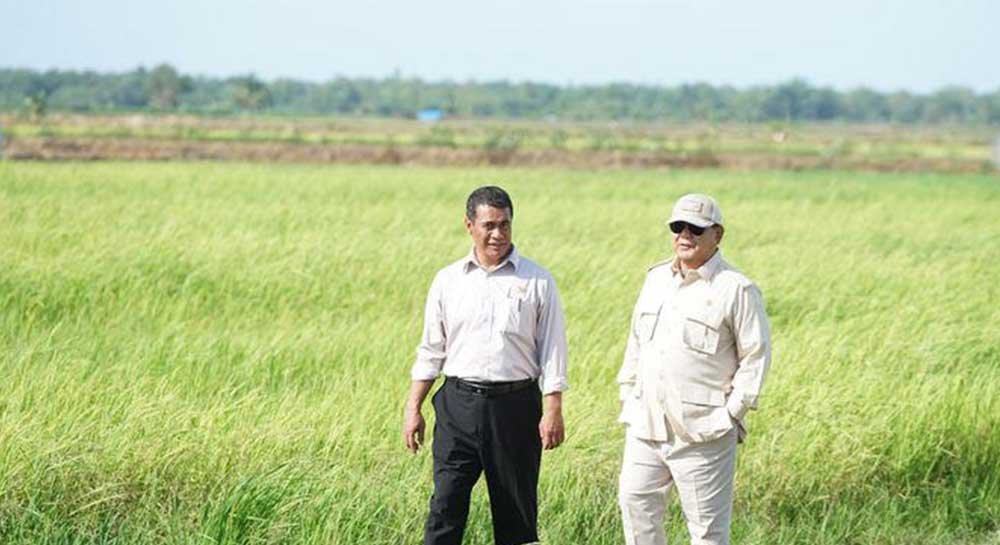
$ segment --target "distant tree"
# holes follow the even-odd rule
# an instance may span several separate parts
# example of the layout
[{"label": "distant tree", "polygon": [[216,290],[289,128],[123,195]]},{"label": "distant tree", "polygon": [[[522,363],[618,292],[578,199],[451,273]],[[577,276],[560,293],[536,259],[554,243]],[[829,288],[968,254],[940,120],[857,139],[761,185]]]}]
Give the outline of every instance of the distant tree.
[{"label": "distant tree", "polygon": [[755,87],[742,91],[735,91],[729,100],[733,113],[733,118],[743,122],[757,122],[763,120],[764,104],[768,97],[769,92],[767,88],[759,87]]},{"label": "distant tree", "polygon": [[717,89],[706,83],[681,85],[675,98],[676,102],[672,109],[674,116],[684,120],[696,120],[713,121],[717,119],[721,111],[723,104]]},{"label": "distant tree", "polygon": [[259,111],[271,106],[272,102],[272,96],[270,91],[266,84],[251,74],[231,79],[232,89],[232,99],[237,107],[244,110]]},{"label": "distant tree", "polygon": [[27,98],[34,95],[47,95],[50,90],[46,84],[46,77],[42,74],[28,69],[0,69],[0,107],[15,109],[22,107]]},{"label": "distant tree", "polygon": [[811,89],[803,99],[801,115],[803,119],[810,120],[827,121],[832,120],[841,115],[842,109],[842,105],[839,95],[833,90],[829,88],[824,88],[820,89]]},{"label": "distant tree", "polygon": [[365,92],[362,88],[362,84],[343,77],[337,78],[312,88],[307,97],[307,103],[318,112],[331,113],[357,114],[362,113],[363,106],[362,101]]},{"label": "distant tree", "polygon": [[811,91],[809,85],[801,79],[796,79],[772,88],[766,97],[762,105],[764,119],[789,121],[800,119],[803,115],[806,103]]},{"label": "distant tree", "polygon": [[890,117],[890,110],[888,102],[885,96],[869,88],[862,87],[848,92],[844,99],[845,105],[845,115],[848,120],[862,122],[879,122],[888,121]]},{"label": "distant tree", "polygon": [[133,71],[125,73],[115,77],[103,85],[106,96],[107,106],[111,108],[140,109],[149,105],[149,100],[145,90],[145,83],[148,75],[146,70],[141,67]]},{"label": "distant tree", "polygon": [[975,117],[976,109],[976,97],[970,89],[963,87],[954,86],[944,88],[927,98],[927,108],[925,112],[925,119],[935,123],[958,123]]},{"label": "distant tree", "polygon": [[299,81],[287,79],[280,79],[273,82],[269,87],[272,98],[272,105],[275,109],[287,112],[292,112],[307,108],[306,99],[312,85]]},{"label": "distant tree", "polygon": [[887,103],[889,110],[890,119],[895,122],[906,123],[913,123],[920,122],[923,118],[926,105],[922,98],[909,93],[900,91],[892,94],[887,97]]},{"label": "distant tree", "polygon": [[29,117],[36,120],[44,117],[47,111],[48,103],[46,93],[38,92],[25,97],[24,102],[24,108]]},{"label": "distant tree", "polygon": [[[984,111],[983,116],[986,123],[993,124],[1000,124],[1000,89],[990,94],[982,97],[982,108]],[[1000,166],[1000,158],[998,158],[998,166]],[[998,148],[1000,148],[1000,141],[998,141]],[[998,153],[1000,153],[1000,149],[998,149]]]},{"label": "distant tree", "polygon": [[48,104],[63,110],[68,110],[76,112],[84,112],[93,111],[99,109],[98,100],[98,94],[92,86],[77,84],[60,86],[48,99]]},{"label": "distant tree", "polygon": [[188,79],[191,87],[181,95],[178,110],[183,111],[218,114],[233,112],[232,91],[230,84],[226,80],[201,76]]},{"label": "distant tree", "polygon": [[145,86],[146,96],[150,105],[155,108],[167,110],[176,108],[179,102],[179,98],[185,87],[184,81],[170,64],[160,64],[150,71],[146,79]]},{"label": "distant tree", "polygon": [[321,83],[285,79],[266,84],[252,75],[229,79],[183,76],[167,63],[148,71],[142,68],[129,72],[105,74],[83,71],[0,69],[0,110],[31,110],[42,116],[44,111],[171,110],[205,113],[270,110],[298,114],[367,115],[408,117],[425,108],[441,108],[450,116],[576,120],[707,121],[825,121],[1000,124],[1000,90],[984,95],[962,87],[947,87],[932,94],[882,93],[865,87],[846,92],[814,87],[799,78],[777,85],[739,89],[698,83],[669,87],[620,83],[583,86],[569,86],[505,81],[475,82],[426,82],[416,78],[404,78],[399,74],[382,79],[338,77]]}]

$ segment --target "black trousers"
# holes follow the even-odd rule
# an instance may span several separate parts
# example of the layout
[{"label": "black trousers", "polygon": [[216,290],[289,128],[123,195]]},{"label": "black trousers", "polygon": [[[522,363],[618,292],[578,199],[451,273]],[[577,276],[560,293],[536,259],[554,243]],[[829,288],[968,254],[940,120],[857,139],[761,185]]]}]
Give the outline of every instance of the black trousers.
[{"label": "black trousers", "polygon": [[515,545],[537,541],[537,486],[541,457],[541,442],[537,426],[541,416],[541,397],[537,385],[500,395],[492,396],[459,389],[453,379],[447,379],[432,399],[436,415],[432,449],[434,490],[425,529],[424,545],[457,545],[461,543],[469,511],[471,491],[481,473],[485,474],[489,495],[495,542],[499,545]]}]

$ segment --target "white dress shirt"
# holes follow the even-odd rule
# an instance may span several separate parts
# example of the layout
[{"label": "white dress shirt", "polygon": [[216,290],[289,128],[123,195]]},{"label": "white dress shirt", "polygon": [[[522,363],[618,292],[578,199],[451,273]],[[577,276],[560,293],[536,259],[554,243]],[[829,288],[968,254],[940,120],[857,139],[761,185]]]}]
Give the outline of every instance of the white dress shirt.
[{"label": "white dress shirt", "polygon": [[502,382],[541,378],[540,387],[544,394],[567,390],[567,353],[564,319],[555,282],[550,272],[512,250],[507,258],[491,272],[480,266],[473,250],[467,256],[440,270],[432,281],[426,304],[423,333],[411,374],[412,380],[434,380],[439,374],[479,382]]},{"label": "white dress shirt", "polygon": [[749,279],[722,259],[718,250],[704,265],[682,276],[676,260],[663,262],[650,268],[634,310],[623,364],[617,378],[623,409],[619,420],[629,426],[630,432],[643,439],[668,441],[672,431],[688,442],[705,442],[722,436],[737,423],[741,438],[746,432],[744,417],[749,409],[755,409],[771,357],[769,326],[760,291]]}]

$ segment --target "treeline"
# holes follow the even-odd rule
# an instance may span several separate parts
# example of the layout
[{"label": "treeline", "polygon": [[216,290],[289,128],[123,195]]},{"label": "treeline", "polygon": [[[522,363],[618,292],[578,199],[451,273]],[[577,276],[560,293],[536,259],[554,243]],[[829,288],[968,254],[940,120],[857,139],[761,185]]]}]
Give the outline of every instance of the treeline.
[{"label": "treeline", "polygon": [[881,93],[865,87],[843,92],[796,79],[778,85],[738,89],[733,87],[692,84],[671,87],[625,84],[566,86],[533,83],[487,82],[430,82],[396,76],[379,79],[338,77],[321,83],[284,79],[266,82],[253,75],[219,78],[182,75],[166,63],[151,69],[139,68],[125,73],[99,73],[91,71],[0,69],[0,111],[21,111],[38,117],[49,111],[93,112],[144,111],[219,114],[246,112],[270,112],[282,114],[411,117],[423,109],[439,109],[447,116],[482,118],[551,118],[572,120],[707,121],[837,121],[860,122],[1000,124],[1000,90],[980,95],[965,87],[948,87],[927,95],[905,92]]}]

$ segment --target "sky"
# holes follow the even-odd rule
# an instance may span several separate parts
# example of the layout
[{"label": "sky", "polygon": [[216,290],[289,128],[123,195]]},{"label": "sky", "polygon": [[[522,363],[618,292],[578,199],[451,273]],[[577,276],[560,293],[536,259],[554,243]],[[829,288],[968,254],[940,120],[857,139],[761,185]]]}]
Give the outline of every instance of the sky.
[{"label": "sky", "polygon": [[866,86],[882,91],[931,92],[949,85],[963,85],[979,92],[1000,91],[1000,2],[993,0],[847,0],[829,1],[789,0],[532,0],[481,1],[477,0],[292,0],[267,2],[252,0],[0,0],[0,68],[125,70],[168,63],[187,75],[228,76],[252,73],[269,81],[281,77],[320,82],[337,76],[384,77],[394,73],[427,80],[530,81],[568,85],[626,82],[667,86],[699,82],[740,87],[775,84],[799,77],[813,84],[844,90]]}]

